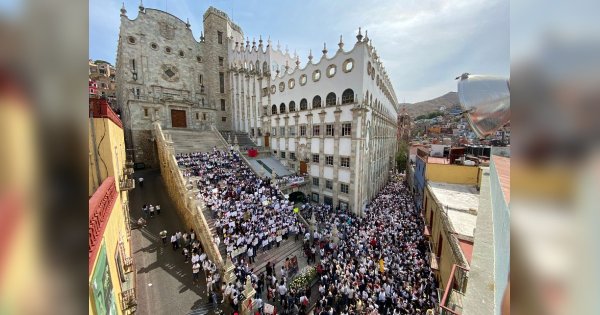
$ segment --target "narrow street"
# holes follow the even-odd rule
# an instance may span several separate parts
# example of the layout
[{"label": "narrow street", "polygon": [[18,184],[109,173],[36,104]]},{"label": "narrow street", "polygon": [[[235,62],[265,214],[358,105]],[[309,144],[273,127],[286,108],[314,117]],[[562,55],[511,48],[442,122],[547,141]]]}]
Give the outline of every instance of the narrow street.
[{"label": "narrow street", "polygon": [[[169,240],[164,247],[158,233],[163,229],[167,230],[170,240],[170,235],[179,230],[183,232],[184,226],[176,212],[163,183],[159,170],[141,170],[135,172],[136,188],[131,192],[130,197],[131,220],[137,221],[142,215],[142,206],[146,204],[161,205],[161,214],[148,219],[148,225],[142,229],[136,228],[132,230],[132,242],[135,265],[137,272],[137,280],[138,314],[190,314],[208,314],[212,308],[206,295],[205,280],[200,276],[201,284],[197,286],[192,285],[192,276],[191,263],[185,263],[181,250],[173,251]],[[143,187],[138,186],[137,177],[144,177]]]}]

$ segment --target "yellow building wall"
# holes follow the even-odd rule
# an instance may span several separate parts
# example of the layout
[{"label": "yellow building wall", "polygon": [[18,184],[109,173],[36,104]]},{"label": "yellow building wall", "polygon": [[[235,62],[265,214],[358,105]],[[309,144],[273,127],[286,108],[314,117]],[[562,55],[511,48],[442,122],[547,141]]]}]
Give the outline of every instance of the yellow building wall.
[{"label": "yellow building wall", "polygon": [[[117,308],[118,314],[123,314],[122,307],[120,299],[120,295],[122,291],[121,286],[116,258],[116,253],[118,249],[119,240],[123,242],[126,257],[121,257],[124,259],[131,256],[131,250],[124,212],[123,204],[121,202],[120,198],[117,198],[112,210],[109,220],[103,235],[102,243],[104,243],[106,247],[107,262],[109,267],[111,280],[113,287]],[[90,294],[89,306],[90,310],[90,314],[96,314],[95,309],[95,303],[93,299],[93,295]],[[94,267],[88,276],[88,283],[91,283],[93,274],[95,270],[95,266],[98,260],[98,255],[96,255],[94,262]],[[99,245],[101,248],[102,244]]]},{"label": "yellow building wall", "polygon": [[[430,228],[430,240],[432,252],[437,255],[439,244],[439,236],[442,235],[442,251],[438,261],[438,270],[436,273],[440,287],[443,291],[448,282],[452,267],[455,263],[461,265],[460,261],[454,254],[451,247],[450,241],[455,241],[449,239],[450,234],[446,233],[440,213],[441,206],[434,199],[429,189],[426,189],[424,199],[427,204],[424,208],[424,212],[425,220]],[[433,217],[431,222],[430,217],[433,211]]]},{"label": "yellow building wall", "polygon": [[[106,178],[113,175],[118,183],[122,175],[126,159],[124,137],[123,129],[108,118],[92,118],[93,122],[88,120],[89,160],[89,197],[98,187],[98,183],[97,178],[100,177],[100,183]],[[94,154],[94,150],[98,150],[98,167],[101,174],[98,176]],[[92,128],[95,132],[95,145],[92,136]]]},{"label": "yellow building wall", "polygon": [[427,181],[441,182],[455,184],[477,185],[479,188],[480,178],[480,169],[476,166],[470,166],[447,164],[440,164],[428,163],[426,167],[425,177]]},{"label": "yellow building wall", "polygon": [[[126,160],[124,137],[123,129],[108,118],[93,118],[93,124],[88,120],[89,134],[88,132],[89,148],[89,196],[92,196],[99,186],[97,180],[100,176],[100,184],[109,176],[115,177],[115,183],[118,196],[103,234],[103,242],[106,247],[107,260],[111,276],[118,314],[123,314],[120,296],[122,290],[116,258],[119,241],[122,241],[125,251],[125,255],[122,260],[132,255],[128,226],[129,216],[129,210],[128,191],[120,191],[119,181],[123,174]],[[95,304],[92,293],[90,295],[89,306],[90,314],[95,314]],[[97,149],[100,173],[99,175],[96,170],[94,155],[94,145]],[[94,258],[94,267],[89,275],[89,283],[94,272],[98,257]],[[92,137],[92,127],[95,131],[96,146]],[[131,286],[135,287],[135,283]]]}]

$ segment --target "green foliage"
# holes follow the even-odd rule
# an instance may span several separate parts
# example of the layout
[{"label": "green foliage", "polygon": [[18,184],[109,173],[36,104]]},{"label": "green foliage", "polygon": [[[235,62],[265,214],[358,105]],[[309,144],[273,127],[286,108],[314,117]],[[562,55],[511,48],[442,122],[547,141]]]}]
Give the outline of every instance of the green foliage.
[{"label": "green foliage", "polygon": [[427,114],[417,116],[415,120],[427,119],[431,119],[438,116],[442,116],[443,114],[443,113],[439,111],[435,111]]},{"label": "green foliage", "polygon": [[106,61],[98,59],[99,60],[96,60],[95,59],[94,64],[98,65],[103,63],[111,65],[110,64],[110,63]]},{"label": "green foliage", "polygon": [[399,149],[396,155],[396,160],[397,168],[399,172],[403,172],[407,169],[406,168],[409,152],[408,144],[405,142],[401,142],[399,146]]}]

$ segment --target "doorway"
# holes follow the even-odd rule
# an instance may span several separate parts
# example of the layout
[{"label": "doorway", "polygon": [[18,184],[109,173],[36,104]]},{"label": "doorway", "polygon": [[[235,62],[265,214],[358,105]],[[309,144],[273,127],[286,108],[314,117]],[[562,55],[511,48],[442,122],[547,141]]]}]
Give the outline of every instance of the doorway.
[{"label": "doorway", "polygon": [[186,111],[184,110],[178,110],[172,109],[171,112],[171,117],[172,127],[175,128],[187,128]]}]

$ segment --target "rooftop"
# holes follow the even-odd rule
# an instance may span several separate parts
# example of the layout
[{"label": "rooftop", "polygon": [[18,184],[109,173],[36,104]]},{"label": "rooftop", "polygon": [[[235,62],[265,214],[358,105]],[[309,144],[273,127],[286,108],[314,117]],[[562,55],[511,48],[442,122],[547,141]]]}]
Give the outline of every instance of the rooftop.
[{"label": "rooftop", "polygon": [[474,185],[451,184],[438,182],[429,182],[428,185],[433,194],[446,211],[452,229],[461,236],[473,237],[477,218],[477,211],[479,204],[479,193]]},{"label": "rooftop", "polygon": [[447,158],[437,157],[433,157],[429,156],[427,161],[428,163],[437,164],[449,164],[449,160]]}]

